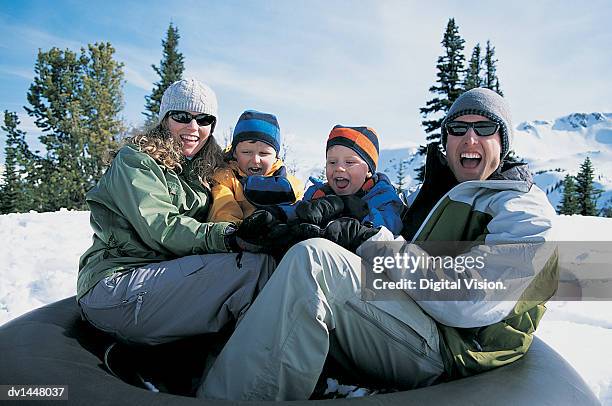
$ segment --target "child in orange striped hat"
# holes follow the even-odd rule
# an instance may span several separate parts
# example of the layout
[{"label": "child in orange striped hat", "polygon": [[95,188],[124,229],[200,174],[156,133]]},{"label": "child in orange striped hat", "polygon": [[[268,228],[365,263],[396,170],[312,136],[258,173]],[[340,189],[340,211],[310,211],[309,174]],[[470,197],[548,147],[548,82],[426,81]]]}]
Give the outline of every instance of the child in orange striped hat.
[{"label": "child in orange striped hat", "polygon": [[378,135],[371,127],[352,127],[337,125],[330,132],[326,147],[326,183],[322,183],[316,179],[310,178],[314,184],[305,192],[304,201],[313,200],[332,195],[357,197],[367,204],[367,214],[361,219],[362,223],[369,222],[375,227],[384,226],[398,236],[402,228],[401,214],[404,207],[394,187],[386,175],[376,172],[379,153]]}]

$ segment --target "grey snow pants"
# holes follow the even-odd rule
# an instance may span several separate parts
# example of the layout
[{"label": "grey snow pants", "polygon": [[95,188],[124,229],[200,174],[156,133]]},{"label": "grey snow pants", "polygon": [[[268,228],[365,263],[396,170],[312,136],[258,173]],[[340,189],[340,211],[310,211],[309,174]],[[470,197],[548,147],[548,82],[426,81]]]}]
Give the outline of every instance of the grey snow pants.
[{"label": "grey snow pants", "polygon": [[91,324],[125,342],[154,345],[193,335],[217,332],[230,322],[239,321],[274,270],[275,262],[269,255],[244,253],[240,254],[214,254],[189,256],[159,263],[155,263],[126,272],[113,274],[97,283],[79,302],[85,316]]},{"label": "grey snow pants", "polygon": [[216,360],[197,394],[201,398],[239,400],[288,400],[309,399],[321,372],[327,355],[339,352],[345,355],[365,377],[399,389],[407,389],[432,384],[444,372],[437,325],[412,299],[400,291],[394,300],[383,302],[368,302],[361,299],[361,258],[326,239],[310,239],[292,247],[283,258],[267,285],[247,312]]}]

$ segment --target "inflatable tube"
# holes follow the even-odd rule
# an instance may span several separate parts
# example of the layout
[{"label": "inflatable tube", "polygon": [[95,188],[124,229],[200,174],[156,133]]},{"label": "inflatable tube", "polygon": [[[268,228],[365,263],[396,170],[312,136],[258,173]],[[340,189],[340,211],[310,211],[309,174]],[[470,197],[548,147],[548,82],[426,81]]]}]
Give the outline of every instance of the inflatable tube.
[{"label": "inflatable tube", "polygon": [[[117,405],[230,405],[224,401],[205,401],[189,397],[148,391],[124,382],[106,371],[101,360],[109,339],[81,320],[75,298],[71,297],[33,311],[9,322],[0,328],[0,385],[68,385],[68,400],[57,404],[65,405],[96,405],[100,404]],[[444,404],[503,405],[530,404],[565,405],[599,405],[598,401],[583,380],[567,362],[542,341],[536,338],[528,354],[513,364],[471,377],[420,389],[351,399],[337,399],[330,402],[351,402],[352,406]],[[292,406],[329,404],[330,400],[291,401]],[[255,406],[290,403],[281,402],[232,402],[238,404]]]}]

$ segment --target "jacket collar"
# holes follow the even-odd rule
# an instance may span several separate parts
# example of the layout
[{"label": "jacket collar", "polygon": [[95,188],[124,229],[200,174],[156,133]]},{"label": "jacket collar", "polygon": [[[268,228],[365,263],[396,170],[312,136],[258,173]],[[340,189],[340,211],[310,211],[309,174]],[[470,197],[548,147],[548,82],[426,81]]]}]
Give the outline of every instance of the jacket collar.
[{"label": "jacket collar", "polygon": [[533,181],[531,174],[526,164],[504,163],[485,181],[468,181],[459,183],[450,169],[445,155],[438,149],[437,145],[429,144],[427,150],[424,181],[414,200],[408,209],[404,211],[402,218],[404,226],[401,233],[408,242],[412,239],[433,208],[442,197],[455,188],[463,190],[467,188],[475,188],[474,190],[481,188],[504,190],[512,189],[526,192],[531,188]]}]

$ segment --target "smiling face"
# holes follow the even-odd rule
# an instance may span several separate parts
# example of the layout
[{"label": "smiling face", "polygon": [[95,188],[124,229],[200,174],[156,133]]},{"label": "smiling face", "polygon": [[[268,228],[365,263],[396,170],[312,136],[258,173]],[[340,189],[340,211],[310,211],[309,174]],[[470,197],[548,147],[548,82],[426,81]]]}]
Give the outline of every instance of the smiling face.
[{"label": "smiling face", "polygon": [[328,149],[326,163],[326,175],[328,183],[336,195],[348,195],[356,193],[362,186],[367,179],[372,176],[369,170],[367,163],[353,150],[347,147],[340,145],[335,145]]},{"label": "smiling face", "polygon": [[[494,134],[490,136],[480,136],[475,133],[472,127],[462,136],[454,136],[449,134],[447,138],[446,153],[448,163],[451,170],[459,182],[470,180],[485,180],[497,169],[500,164],[501,142],[499,130]],[[488,118],[478,115],[465,115],[457,118],[453,121],[471,122],[489,121]]]},{"label": "smiling face", "polygon": [[233,155],[237,162],[239,168],[247,175],[268,175],[269,170],[276,161],[276,150],[270,145],[260,141],[249,140],[240,142],[236,145]]},{"label": "smiling face", "polygon": [[[204,126],[199,126],[194,118],[188,123],[184,124],[176,121],[168,116],[167,121],[168,130],[174,139],[181,142],[183,146],[182,149],[183,154],[187,157],[192,157],[198,153],[202,148],[210,135],[211,131],[211,124]],[[200,114],[197,112],[191,111],[189,112],[193,115]]]}]

